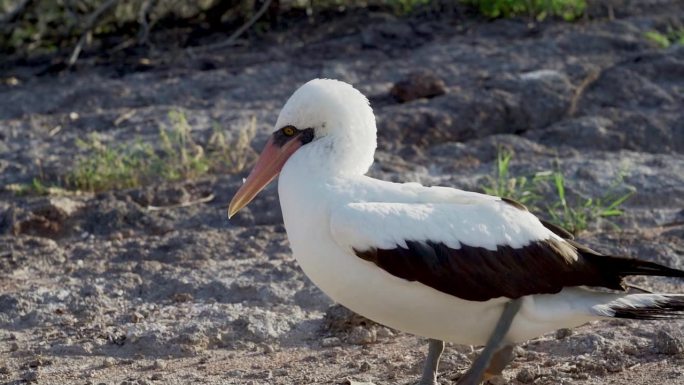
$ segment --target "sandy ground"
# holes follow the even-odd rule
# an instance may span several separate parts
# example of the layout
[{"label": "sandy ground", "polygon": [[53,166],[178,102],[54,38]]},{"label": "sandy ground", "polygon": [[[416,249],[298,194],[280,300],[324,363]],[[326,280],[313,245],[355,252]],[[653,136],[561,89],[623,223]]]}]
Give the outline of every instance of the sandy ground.
[{"label": "sandy ground", "polygon": [[[599,6],[588,21],[531,23],[525,20],[482,21],[458,13],[399,19],[385,14],[354,14],[324,23],[308,34],[299,29],[276,33],[253,45],[199,55],[155,57],[144,71],[125,66],[90,66],[73,73],[35,77],[33,66],[18,66],[2,76],[14,76],[19,84],[0,87],[0,186],[30,182],[37,174],[56,179],[72,166],[78,151],[75,140],[97,131],[107,143],[154,142],[159,125],[169,125],[168,111],[185,111],[197,142],[204,145],[215,123],[234,133],[245,128],[252,117],[257,118],[257,133],[251,145],[258,150],[288,95],[305,80],[323,76],[350,81],[368,95],[378,116],[380,146],[372,176],[479,190],[492,171],[498,145],[516,151],[512,172],[519,175],[562,167],[571,195],[600,196],[619,175],[637,191],[613,226],[601,219],[580,236],[581,241],[610,254],[631,255],[684,269],[684,47],[656,48],[643,33],[684,22],[684,5],[678,1],[645,1],[616,8],[616,20],[609,20]],[[427,346],[424,340],[371,323],[331,303],[301,272],[289,251],[273,185],[231,223],[226,219],[226,205],[245,174],[212,174],[196,180],[97,193],[60,196],[18,196],[6,189],[0,193],[0,382],[7,384],[345,384],[368,381],[378,384],[411,384],[417,381]],[[520,345],[515,361],[496,384],[684,384],[684,321],[644,322],[616,320],[589,324],[574,330],[563,330]],[[427,71],[442,82],[443,95],[400,104],[389,94],[392,86],[416,71]],[[442,361],[440,383],[453,383],[478,353],[472,347],[448,346]],[[633,279],[634,283],[657,290],[684,293],[681,281],[662,279]],[[175,207],[211,195],[216,198],[206,203]]]}]

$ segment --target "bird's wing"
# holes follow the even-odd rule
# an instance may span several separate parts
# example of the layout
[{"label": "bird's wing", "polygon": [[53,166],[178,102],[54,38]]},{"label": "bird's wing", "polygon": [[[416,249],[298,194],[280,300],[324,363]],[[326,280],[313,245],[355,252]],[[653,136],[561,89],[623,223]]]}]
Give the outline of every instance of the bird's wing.
[{"label": "bird's wing", "polygon": [[342,205],[331,210],[331,233],[339,246],[395,276],[411,281],[416,281],[440,291],[468,300],[483,301],[498,297],[517,298],[524,295],[559,292],[565,286],[601,286],[620,289],[620,277],[606,276],[599,268],[585,258],[575,245],[557,235],[542,224],[537,218],[522,207],[498,199],[476,201],[469,203],[403,203],[365,202]]}]

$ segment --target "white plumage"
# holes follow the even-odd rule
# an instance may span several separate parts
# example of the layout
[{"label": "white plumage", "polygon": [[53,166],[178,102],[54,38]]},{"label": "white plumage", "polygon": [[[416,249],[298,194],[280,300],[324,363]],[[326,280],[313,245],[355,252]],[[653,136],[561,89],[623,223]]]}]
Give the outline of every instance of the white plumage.
[{"label": "white plumage", "polygon": [[[459,189],[428,188],[414,184],[405,185],[380,181],[362,176],[343,175],[320,179],[296,172],[307,161],[305,157],[292,157],[281,173],[278,187],[285,225],[294,256],[310,279],[335,301],[375,321],[413,334],[463,344],[484,345],[508,298],[500,298],[484,302],[466,301],[435,290],[419,282],[410,282],[394,276],[353,254],[353,248],[362,249],[368,247],[388,248],[397,246],[404,247],[406,239],[443,241],[457,248],[461,242],[491,248],[498,242],[509,240],[515,245],[525,245],[531,240],[557,236],[544,228],[529,212],[519,223],[513,220],[513,210],[518,210],[494,197],[464,192],[460,203],[407,203],[433,200],[458,202]],[[531,296],[525,300],[523,307],[510,332],[511,340],[517,343],[563,327],[573,327],[601,317],[591,312],[591,307],[604,302],[606,298],[591,302],[591,296],[580,289],[572,289],[553,296],[554,306],[549,307],[548,295]],[[383,199],[395,203],[378,202]],[[481,209],[487,213],[479,215]]]},{"label": "white plumage", "polygon": [[[635,274],[681,276],[684,272],[648,263],[631,265],[628,260],[603,256],[563,238],[526,210],[496,197],[444,187],[425,187],[415,183],[392,183],[364,176],[372,163],[376,144],[375,118],[366,98],[350,85],[332,80],[315,79],[295,91],[280,113],[274,133],[248,180],[231,202],[230,216],[244,206],[279,172],[278,188],[285,225],[294,256],[310,279],[335,301],[377,322],[417,335],[461,344],[482,345],[488,341],[507,303],[516,298],[483,295],[483,300],[467,300],[471,293],[448,290],[451,282],[456,286],[469,279],[462,271],[472,269],[491,282],[478,282],[493,287],[512,279],[504,273],[509,267],[518,280],[507,290],[515,292],[516,282],[522,282],[521,293],[520,308],[503,340],[506,344],[523,341],[560,328],[574,327],[592,320],[620,315],[632,318],[659,318],[659,306],[669,306],[662,317],[681,316],[684,300],[677,295],[600,293],[579,287],[554,286],[540,269],[568,269],[581,283],[583,270],[574,266],[587,266],[588,283],[602,278],[605,259],[613,258],[626,266],[624,275]],[[603,286],[615,287],[623,275],[616,269]],[[526,265],[537,267],[537,276],[525,271]],[[428,370],[423,383],[435,383]],[[437,372],[435,360],[431,375]],[[477,287],[477,282],[463,288]],[[524,281],[533,283],[531,290]]]}]

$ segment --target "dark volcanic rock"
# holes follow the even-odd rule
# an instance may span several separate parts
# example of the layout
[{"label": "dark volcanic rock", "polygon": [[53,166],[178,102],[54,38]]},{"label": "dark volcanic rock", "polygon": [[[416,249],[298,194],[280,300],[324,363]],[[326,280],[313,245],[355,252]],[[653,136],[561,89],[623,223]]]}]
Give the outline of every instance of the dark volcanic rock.
[{"label": "dark volcanic rock", "polygon": [[568,111],[573,94],[573,88],[567,76],[559,71],[542,69],[528,72],[494,81],[492,87],[500,88],[516,96],[516,105],[512,107],[518,110],[518,114],[512,114],[516,119],[508,123],[516,127],[518,132],[542,128],[562,119]]},{"label": "dark volcanic rock", "polygon": [[481,91],[474,94],[457,92],[433,99],[417,101],[412,103],[386,107],[381,110],[382,114],[378,117],[379,133],[379,147],[391,147],[401,143],[412,143],[422,147],[429,146],[450,141],[464,141],[475,138],[479,138],[498,133],[513,133],[517,130],[516,126],[509,124],[513,121],[520,120],[512,115],[518,102],[514,96],[504,91],[492,90],[491,92]]},{"label": "dark volcanic rock", "polygon": [[578,118],[565,120],[554,124],[544,129],[529,131],[525,133],[525,137],[550,146],[568,146],[579,149],[583,148],[608,151],[616,151],[625,148],[626,134],[617,128],[612,121],[606,118],[597,116],[586,116]]},{"label": "dark volcanic rock", "polygon": [[409,102],[421,98],[430,98],[445,94],[446,90],[444,81],[431,72],[427,71],[422,71],[409,74],[406,79],[400,81],[395,84],[389,92],[395,99],[401,103]]}]

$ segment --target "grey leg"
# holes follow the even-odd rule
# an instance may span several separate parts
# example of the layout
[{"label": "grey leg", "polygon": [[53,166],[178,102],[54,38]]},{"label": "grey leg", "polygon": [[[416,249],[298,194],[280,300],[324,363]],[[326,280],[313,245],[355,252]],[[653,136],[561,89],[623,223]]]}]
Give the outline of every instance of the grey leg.
[{"label": "grey leg", "polygon": [[482,382],[486,372],[490,365],[494,356],[501,348],[502,342],[509,330],[513,320],[520,308],[522,303],[522,299],[516,299],[507,303],[504,308],[503,312],[498,321],[494,330],[481,354],[474,362],[465,374],[458,380],[457,385],[478,385]]},{"label": "grey leg", "polygon": [[495,352],[490,362],[489,367],[485,370],[484,380],[487,380],[492,377],[496,376],[501,375],[506,366],[514,359],[515,355],[513,351],[515,346],[516,345],[510,344],[506,345]]},{"label": "grey leg", "polygon": [[429,348],[427,357],[424,365],[423,372],[421,379],[418,385],[437,385],[437,380],[436,380],[439,361],[445,345],[443,341],[433,339],[429,339]]}]

